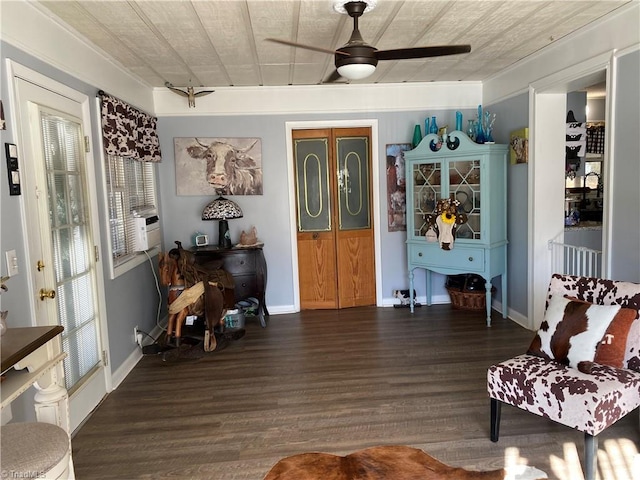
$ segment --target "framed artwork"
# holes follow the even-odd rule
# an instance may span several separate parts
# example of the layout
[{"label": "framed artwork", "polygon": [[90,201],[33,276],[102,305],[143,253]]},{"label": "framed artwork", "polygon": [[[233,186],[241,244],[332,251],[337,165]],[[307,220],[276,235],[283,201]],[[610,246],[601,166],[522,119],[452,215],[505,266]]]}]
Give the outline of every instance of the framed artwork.
[{"label": "framed artwork", "polygon": [[528,163],[528,128],[527,127],[510,132],[510,156],[511,164],[515,164]]},{"label": "framed artwork", "polygon": [[175,137],[174,141],[177,195],[262,195],[263,191],[261,138],[222,138],[200,137]]},{"label": "framed artwork", "polygon": [[388,210],[388,231],[406,231],[406,188],[405,165],[404,152],[412,149],[414,147],[409,143],[403,143],[401,144],[386,144],[386,151],[387,200]]}]

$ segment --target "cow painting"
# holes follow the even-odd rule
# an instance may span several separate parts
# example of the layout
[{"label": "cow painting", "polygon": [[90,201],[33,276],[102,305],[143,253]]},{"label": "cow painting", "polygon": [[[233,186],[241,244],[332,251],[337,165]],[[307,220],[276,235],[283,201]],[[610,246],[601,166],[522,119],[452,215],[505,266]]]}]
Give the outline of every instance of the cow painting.
[{"label": "cow painting", "polygon": [[178,195],[206,195],[216,193],[220,195],[261,195],[263,187],[261,157],[261,140],[257,138],[192,138],[174,138],[176,158],[176,178]]}]

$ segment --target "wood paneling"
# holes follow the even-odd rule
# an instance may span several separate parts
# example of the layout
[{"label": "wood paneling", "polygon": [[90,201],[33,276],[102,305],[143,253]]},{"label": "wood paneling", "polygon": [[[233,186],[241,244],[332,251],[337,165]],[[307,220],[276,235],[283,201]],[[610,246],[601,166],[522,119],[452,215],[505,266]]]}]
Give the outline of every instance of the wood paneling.
[{"label": "wood paneling", "polygon": [[[486,373],[488,365],[526,351],[534,334],[495,314],[491,329],[485,326],[484,312],[458,311],[447,305],[417,308],[412,316],[407,309],[364,307],[333,311],[305,311],[298,314],[270,316],[268,329],[261,328],[257,319],[248,318],[246,335],[219,352],[205,353],[197,349],[177,361],[165,362],[158,356],[145,356],[116,390],[109,395],[71,441],[77,479],[126,479],[259,480],[283,456],[312,451],[346,454],[369,446],[396,444],[421,448],[447,464],[475,469],[498,468],[507,462],[532,464],[548,473],[550,479],[580,480],[583,434],[513,407],[502,408],[501,440],[495,444],[489,440],[489,401],[486,391]],[[639,450],[638,414],[633,412],[599,435],[600,480],[630,480],[634,454]]]}]

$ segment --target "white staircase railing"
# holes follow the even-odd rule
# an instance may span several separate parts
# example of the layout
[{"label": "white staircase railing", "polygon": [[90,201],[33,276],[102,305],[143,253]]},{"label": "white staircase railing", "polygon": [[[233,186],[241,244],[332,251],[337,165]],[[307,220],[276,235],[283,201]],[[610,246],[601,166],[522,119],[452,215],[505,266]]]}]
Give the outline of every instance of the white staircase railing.
[{"label": "white staircase railing", "polygon": [[602,268],[602,251],[579,246],[569,245],[551,240],[549,240],[549,247],[551,254],[552,268],[554,273],[559,273],[567,275],[571,275],[601,278]]}]

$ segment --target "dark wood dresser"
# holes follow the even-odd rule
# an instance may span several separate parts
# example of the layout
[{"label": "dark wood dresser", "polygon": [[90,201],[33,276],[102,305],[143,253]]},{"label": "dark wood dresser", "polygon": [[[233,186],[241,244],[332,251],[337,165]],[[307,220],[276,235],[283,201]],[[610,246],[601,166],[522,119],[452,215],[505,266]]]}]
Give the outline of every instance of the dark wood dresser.
[{"label": "dark wood dresser", "polygon": [[232,275],[235,287],[234,294],[236,302],[252,297],[258,299],[258,314],[262,327],[266,327],[265,316],[269,315],[265,302],[265,294],[267,278],[267,266],[261,246],[249,247],[234,247],[227,249],[216,246],[211,245],[200,247],[193,247],[189,250],[195,254],[197,263],[205,267],[209,264],[219,264],[222,260],[222,268]]}]

